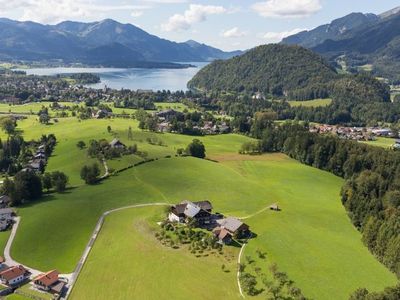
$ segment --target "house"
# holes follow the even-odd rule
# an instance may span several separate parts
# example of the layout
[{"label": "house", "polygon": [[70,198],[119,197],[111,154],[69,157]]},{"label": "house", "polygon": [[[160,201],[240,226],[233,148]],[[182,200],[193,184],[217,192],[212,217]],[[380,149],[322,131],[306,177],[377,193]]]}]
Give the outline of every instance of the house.
[{"label": "house", "polygon": [[22,282],[27,279],[30,275],[30,272],[21,265],[17,266],[15,266],[8,268],[0,273],[0,279],[2,283],[10,286],[15,285]]},{"label": "house", "polygon": [[172,109],[166,109],[168,110],[163,110],[155,113],[154,115],[160,119],[164,121],[171,121],[174,117],[178,117],[182,115],[184,115],[180,112],[176,111]]},{"label": "house", "polygon": [[213,232],[214,236],[218,239],[220,243],[226,244],[230,244],[231,243],[233,238],[231,233],[227,230],[223,228],[219,227],[218,227],[213,230]]},{"label": "house", "polygon": [[126,148],[126,145],[122,143],[122,142],[117,139],[112,139],[114,140],[110,142],[110,146],[113,148],[119,149],[123,149]]},{"label": "house", "polygon": [[186,200],[178,204],[171,207],[171,211],[168,217],[169,221],[174,222],[178,222],[182,223],[190,219],[194,219],[200,224],[198,225],[208,224],[210,221],[212,208],[212,204],[208,201],[191,202]]},{"label": "house", "polygon": [[33,283],[36,288],[41,290],[48,291],[54,293],[61,294],[62,290],[65,285],[65,283],[60,281],[59,278],[59,273],[57,270],[53,270],[46,273],[40,274],[33,279]]},{"label": "house", "polygon": [[4,208],[8,207],[11,202],[11,198],[10,197],[6,195],[2,195],[1,197],[0,195],[0,208]]},{"label": "house", "polygon": [[164,132],[169,132],[171,128],[171,127],[170,123],[166,122],[161,122],[163,123],[158,124],[158,131],[163,133]]},{"label": "house", "polygon": [[274,203],[276,204],[273,204],[269,206],[270,210],[279,211],[280,211],[280,209],[278,205],[279,204]]},{"label": "house", "polygon": [[96,112],[92,113],[92,117],[98,119],[102,119],[110,116],[111,114],[111,113],[105,110],[101,110],[101,109]]},{"label": "house", "polygon": [[33,157],[36,159],[46,159],[46,155],[44,153],[40,152],[38,153]]},{"label": "house", "polygon": [[10,208],[3,208],[1,209],[0,210],[0,220],[11,220],[14,213],[14,211]]},{"label": "house", "polygon": [[249,226],[238,219],[237,219],[233,217],[229,217],[223,219],[217,220],[217,222],[221,228],[222,229],[226,229],[231,235],[236,236],[240,238],[248,236],[250,233]]}]

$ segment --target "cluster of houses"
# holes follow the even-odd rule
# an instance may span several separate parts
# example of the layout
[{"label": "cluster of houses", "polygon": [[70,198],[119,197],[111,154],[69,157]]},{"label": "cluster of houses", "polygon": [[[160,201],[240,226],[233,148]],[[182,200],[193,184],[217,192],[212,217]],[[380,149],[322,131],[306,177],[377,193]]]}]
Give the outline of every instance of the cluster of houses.
[{"label": "cluster of houses", "polygon": [[[171,132],[172,130],[171,121],[175,118],[183,117],[184,114],[178,111],[171,109],[167,109],[154,113],[154,115],[159,121],[157,128],[158,132]],[[215,124],[211,121],[204,121],[201,126],[199,125],[193,125],[193,129],[203,133],[203,134],[210,135],[230,133],[231,129],[224,121],[220,124]]]},{"label": "cluster of houses", "polygon": [[372,127],[348,127],[333,125],[322,124],[318,125],[310,126],[309,131],[314,133],[325,134],[329,133],[334,134],[341,138],[350,140],[365,141],[372,141],[376,139],[376,137],[390,137],[388,138],[394,137],[399,134],[395,132],[388,128]]},{"label": "cluster of houses", "polygon": [[43,144],[39,146],[36,152],[33,156],[33,157],[26,166],[24,170],[32,170],[38,172],[44,171],[43,170],[47,163],[47,157],[45,149],[45,144],[44,146]]},{"label": "cluster of houses", "polygon": [[33,288],[43,292],[47,292],[53,294],[55,299],[59,298],[64,291],[67,282],[60,279],[58,270],[53,270],[46,273],[40,274],[36,276],[31,279],[32,273],[22,265],[12,266],[6,266],[4,263],[4,259],[0,257],[1,267],[0,276],[0,280],[2,284],[8,287],[13,289],[27,283],[31,280],[32,288]]},{"label": "cluster of houses", "polygon": [[218,213],[212,213],[212,204],[208,201],[193,202],[185,200],[178,204],[172,206],[167,219],[171,222],[175,222],[184,224],[195,220],[198,227],[212,231],[215,237],[217,237],[220,243],[226,244],[230,244],[234,238],[247,238],[251,236],[249,226],[238,219],[233,217],[225,217]]}]

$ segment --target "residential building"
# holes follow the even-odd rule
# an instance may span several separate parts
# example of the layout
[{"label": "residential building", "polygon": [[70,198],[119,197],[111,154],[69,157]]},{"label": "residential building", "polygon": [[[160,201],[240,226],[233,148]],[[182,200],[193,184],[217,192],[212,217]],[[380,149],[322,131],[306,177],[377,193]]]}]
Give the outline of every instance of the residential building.
[{"label": "residential building", "polygon": [[2,283],[11,286],[15,285],[22,282],[27,279],[30,275],[30,272],[21,265],[17,266],[15,266],[8,268],[1,272],[0,273],[0,279]]},{"label": "residential building", "polygon": [[37,276],[33,279],[33,283],[36,288],[42,290],[54,293],[61,294],[62,290],[65,285],[65,283],[59,280],[59,273],[57,270],[53,270],[46,273],[41,274]]},{"label": "residential building", "polygon": [[250,234],[249,227],[249,226],[238,219],[237,219],[233,217],[228,217],[223,219],[217,220],[217,222],[221,229],[225,229],[233,236],[239,237],[240,238],[248,236]]},{"label": "residential building", "polygon": [[126,145],[121,142],[121,141],[117,139],[113,139],[113,140],[114,141],[110,142],[110,146],[113,148],[122,149],[126,148]]}]

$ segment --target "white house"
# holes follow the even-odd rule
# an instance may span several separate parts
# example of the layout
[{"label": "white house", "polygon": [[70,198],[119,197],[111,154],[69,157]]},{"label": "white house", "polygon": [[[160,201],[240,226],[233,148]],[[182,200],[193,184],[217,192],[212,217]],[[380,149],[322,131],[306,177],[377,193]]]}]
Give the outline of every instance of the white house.
[{"label": "white house", "polygon": [[14,266],[7,269],[1,272],[0,273],[0,279],[3,284],[10,285],[10,286],[15,285],[23,281],[29,277],[30,273],[29,271],[25,269],[22,265],[18,265],[20,266]]}]

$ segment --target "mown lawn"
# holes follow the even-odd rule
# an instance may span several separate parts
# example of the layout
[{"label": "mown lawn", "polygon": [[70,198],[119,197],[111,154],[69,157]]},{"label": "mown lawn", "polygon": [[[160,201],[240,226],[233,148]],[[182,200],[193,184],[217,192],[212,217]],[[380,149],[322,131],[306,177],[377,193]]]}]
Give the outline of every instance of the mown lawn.
[{"label": "mown lawn", "polygon": [[[118,212],[108,216],[101,233],[96,242],[89,260],[82,271],[78,281],[72,292],[70,299],[224,299],[239,299],[239,294],[236,283],[236,262],[239,248],[229,248],[223,256],[213,252],[206,252],[204,257],[197,257],[189,252],[186,247],[174,249],[162,245],[154,236],[154,228],[163,215],[163,207],[152,208],[137,208]],[[224,263],[226,271],[221,270]],[[105,283],[99,285],[99,281]]]},{"label": "mown lawn", "polygon": [[368,141],[364,142],[364,141],[361,143],[365,143],[374,146],[385,148],[391,148],[395,142],[395,140],[391,138],[388,138],[378,137],[376,141]]},{"label": "mown lawn", "polygon": [[306,107],[316,107],[327,106],[331,104],[332,100],[333,99],[328,98],[326,99],[317,99],[306,101],[288,101],[290,105],[290,106],[295,107],[303,106]]}]

